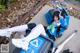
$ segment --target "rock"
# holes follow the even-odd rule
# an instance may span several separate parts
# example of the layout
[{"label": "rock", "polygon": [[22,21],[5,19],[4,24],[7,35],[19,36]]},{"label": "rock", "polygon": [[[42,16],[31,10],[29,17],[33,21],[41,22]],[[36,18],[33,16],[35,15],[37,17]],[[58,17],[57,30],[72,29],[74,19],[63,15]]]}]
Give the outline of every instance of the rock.
[{"label": "rock", "polygon": [[12,22],[11,21],[8,17],[7,20],[8,22]]}]

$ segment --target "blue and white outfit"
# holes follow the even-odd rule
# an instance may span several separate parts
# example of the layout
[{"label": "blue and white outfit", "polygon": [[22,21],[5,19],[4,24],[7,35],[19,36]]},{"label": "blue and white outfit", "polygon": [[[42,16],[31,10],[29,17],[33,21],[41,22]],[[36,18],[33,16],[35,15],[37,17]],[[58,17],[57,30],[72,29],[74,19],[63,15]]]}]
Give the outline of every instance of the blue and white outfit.
[{"label": "blue and white outfit", "polygon": [[58,32],[57,34],[58,27],[62,24],[60,22],[58,23],[54,22],[49,26],[47,27],[49,28],[47,28],[51,35],[55,36],[53,37],[58,37]]},{"label": "blue and white outfit", "polygon": [[[50,25],[47,27],[49,28],[47,28],[51,35],[54,35],[54,37],[57,37],[65,31],[69,24],[69,16],[65,16],[66,18],[61,17],[59,23],[54,22]],[[58,27],[60,27],[60,31],[58,32],[57,33]]]}]

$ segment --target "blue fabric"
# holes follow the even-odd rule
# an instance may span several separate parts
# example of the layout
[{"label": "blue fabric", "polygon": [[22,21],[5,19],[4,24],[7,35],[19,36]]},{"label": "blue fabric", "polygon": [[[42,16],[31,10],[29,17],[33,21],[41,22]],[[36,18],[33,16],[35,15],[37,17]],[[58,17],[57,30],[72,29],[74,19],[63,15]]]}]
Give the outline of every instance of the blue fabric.
[{"label": "blue fabric", "polygon": [[[54,37],[58,37],[59,34],[62,34],[66,29],[69,24],[69,22],[70,16],[66,16],[66,18],[60,18],[60,22],[62,27],[63,27],[65,28],[60,28],[60,31],[58,35],[57,29],[58,28],[53,27],[55,28],[53,28],[54,30],[53,34],[50,29],[47,30],[51,33],[50,34],[54,36]],[[52,25],[53,25],[53,24],[52,23]]]},{"label": "blue fabric", "polygon": [[57,35],[56,30],[58,29],[54,28],[54,30],[53,34],[49,28],[48,30],[52,36],[56,37]]},{"label": "blue fabric", "polygon": [[67,27],[69,25],[70,21],[70,16],[69,15],[64,17],[67,17],[65,18],[67,23]]},{"label": "blue fabric", "polygon": [[[29,53],[34,52],[35,53],[39,53],[39,51],[42,47],[45,41],[45,39],[40,37],[37,38],[31,41],[29,45],[29,49],[27,50],[22,50],[24,49],[20,50],[20,53]],[[36,48],[36,44],[35,40],[39,41],[36,43],[38,44]],[[33,43],[35,45],[30,44]]]},{"label": "blue fabric", "polygon": [[65,18],[61,18],[60,20],[61,26],[65,28],[62,28],[61,29],[60,33],[62,33],[66,30],[64,29],[67,28],[70,22],[70,16],[65,16]]},{"label": "blue fabric", "polygon": [[45,17],[47,21],[47,22],[50,26],[52,19],[53,21],[52,14],[49,10],[45,15]]},{"label": "blue fabric", "polygon": [[67,24],[65,19],[64,18],[60,18],[61,27],[62,26],[66,26]]},{"label": "blue fabric", "polygon": [[[66,29],[65,28],[67,28],[69,24],[70,20],[69,22],[70,18],[69,14],[66,12],[65,14],[64,13],[65,17],[66,18],[60,18],[60,22],[62,27],[65,27],[63,28],[61,28],[60,33],[61,35]],[[48,11],[45,15],[46,19],[48,24],[51,25],[51,21],[53,20],[52,16],[54,12]],[[56,30],[57,32],[57,28],[54,28],[54,32],[52,33],[50,29],[47,30],[51,33],[50,34],[54,35],[54,37],[57,37],[58,36]],[[63,7],[60,8],[65,9]],[[65,15],[66,14],[67,13],[67,15]]]},{"label": "blue fabric", "polygon": [[51,35],[55,37],[58,37],[57,28],[54,27],[57,27],[53,25],[55,24],[51,24],[50,27],[49,25],[47,29]]},{"label": "blue fabric", "polygon": [[70,16],[65,16],[65,18],[60,18],[61,27],[62,26],[68,26],[70,22]]}]

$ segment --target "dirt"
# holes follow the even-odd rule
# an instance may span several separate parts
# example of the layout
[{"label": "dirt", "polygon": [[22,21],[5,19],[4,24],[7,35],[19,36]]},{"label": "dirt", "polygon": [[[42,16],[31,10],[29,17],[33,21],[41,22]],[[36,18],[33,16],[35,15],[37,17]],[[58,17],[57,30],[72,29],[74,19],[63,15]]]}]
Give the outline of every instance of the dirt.
[{"label": "dirt", "polygon": [[13,26],[22,24],[26,22],[28,22],[33,18],[30,18],[37,14],[42,7],[49,1],[47,0],[14,0],[16,1],[12,3],[8,6],[8,10],[7,8],[4,12],[0,13],[0,28],[12,27]]},{"label": "dirt", "polygon": [[[25,24],[23,23],[28,23],[32,18],[32,17],[36,15],[39,11],[49,0],[14,0],[16,1],[12,3],[8,6],[8,10],[7,8],[4,12],[0,13],[0,28],[12,27],[18,25]],[[71,12],[71,14],[77,17],[79,16],[80,13],[79,12],[80,10],[76,10],[75,7],[74,8]],[[79,8],[78,6],[80,5],[75,6]],[[75,15],[75,13],[76,13],[76,14]],[[77,15],[78,15],[78,16],[77,16]]]}]

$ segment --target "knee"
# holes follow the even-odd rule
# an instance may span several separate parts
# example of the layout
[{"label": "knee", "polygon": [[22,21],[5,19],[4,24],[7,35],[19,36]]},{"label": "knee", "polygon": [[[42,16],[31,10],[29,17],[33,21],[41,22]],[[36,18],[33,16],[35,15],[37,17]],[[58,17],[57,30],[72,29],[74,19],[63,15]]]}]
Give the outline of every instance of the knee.
[{"label": "knee", "polygon": [[37,27],[43,29],[44,28],[42,24],[38,24]]}]

